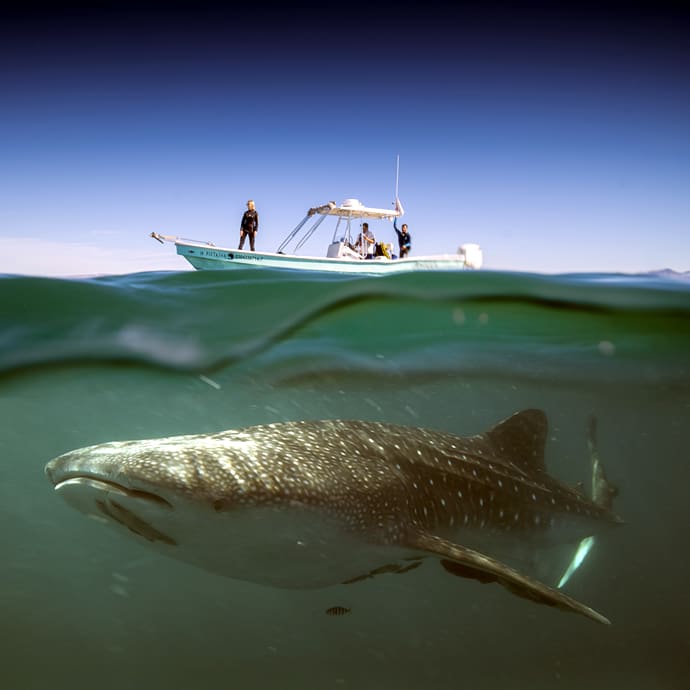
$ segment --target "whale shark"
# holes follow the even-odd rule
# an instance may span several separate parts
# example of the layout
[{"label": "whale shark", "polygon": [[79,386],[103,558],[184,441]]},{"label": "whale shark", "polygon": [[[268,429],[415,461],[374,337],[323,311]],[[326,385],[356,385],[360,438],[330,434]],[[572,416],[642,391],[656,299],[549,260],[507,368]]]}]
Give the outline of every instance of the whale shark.
[{"label": "whale shark", "polygon": [[592,498],[586,496],[582,488],[566,486],[547,472],[544,459],[548,424],[544,411],[528,408],[507,417],[480,434],[462,437],[443,431],[362,420],[327,419],[278,422],[211,433],[103,443],[73,450],[48,462],[44,470],[58,495],[74,508],[117,529],[168,556],[221,575],[273,587],[314,588],[350,584],[388,573],[406,573],[434,559],[451,575],[502,585],[515,595],[608,624],[607,617],[518,567],[526,552],[537,553],[557,545],[592,545],[594,536],[623,521],[612,511],[613,487],[607,482],[598,453],[592,453]]}]

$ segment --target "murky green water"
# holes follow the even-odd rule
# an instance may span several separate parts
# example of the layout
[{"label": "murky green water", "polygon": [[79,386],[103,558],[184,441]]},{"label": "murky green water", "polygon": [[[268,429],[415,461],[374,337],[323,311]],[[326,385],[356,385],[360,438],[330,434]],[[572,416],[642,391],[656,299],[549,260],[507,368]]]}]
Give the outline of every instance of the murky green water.
[{"label": "murky green water", "polygon": [[[230,275],[206,273],[146,274],[88,281],[0,279],[0,414],[3,421],[0,467],[0,638],[0,686],[9,690],[110,688],[185,689],[460,688],[683,688],[690,676],[689,528],[690,524],[690,287],[684,282],[614,276],[551,277],[487,272],[360,279],[249,272]],[[207,432],[281,420],[359,418],[434,428],[464,435],[478,433],[519,409],[538,406],[548,414],[547,468],[568,483],[588,480],[587,418],[594,413],[599,421],[600,453],[620,491],[615,507],[627,524],[603,538],[566,590],[613,620],[609,627],[514,597],[503,588],[454,577],[431,567],[323,590],[283,591],[219,577],[151,552],[127,534],[108,529],[70,509],[54,493],[42,470],[48,460],[70,449],[104,441]],[[323,611],[334,604],[353,609],[347,616],[328,617]]]}]

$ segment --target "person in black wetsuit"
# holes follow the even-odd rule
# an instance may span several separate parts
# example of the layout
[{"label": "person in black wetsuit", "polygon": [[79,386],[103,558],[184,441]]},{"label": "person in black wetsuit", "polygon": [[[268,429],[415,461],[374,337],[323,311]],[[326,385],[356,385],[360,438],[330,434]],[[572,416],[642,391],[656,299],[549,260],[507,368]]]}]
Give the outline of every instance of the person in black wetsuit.
[{"label": "person in black wetsuit", "polygon": [[249,200],[247,203],[248,210],[244,212],[241,220],[240,233],[239,250],[243,249],[244,242],[246,237],[249,236],[251,251],[255,251],[255,238],[258,231],[259,223],[258,213],[255,208],[255,204],[253,200]]},{"label": "person in black wetsuit", "polygon": [[407,224],[403,224],[400,230],[397,228],[396,219],[394,217],[394,229],[398,237],[399,249],[399,258],[405,258],[408,254],[411,248],[411,237],[409,233]]}]

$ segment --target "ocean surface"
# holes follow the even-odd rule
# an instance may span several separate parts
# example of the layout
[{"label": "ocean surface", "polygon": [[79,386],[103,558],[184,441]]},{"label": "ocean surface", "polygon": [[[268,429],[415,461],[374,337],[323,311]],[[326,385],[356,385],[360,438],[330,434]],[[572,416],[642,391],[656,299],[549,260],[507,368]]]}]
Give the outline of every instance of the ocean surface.
[{"label": "ocean surface", "polygon": [[[0,553],[0,689],[5,690],[259,690],[511,689],[672,690],[690,687],[690,281],[652,275],[543,275],[486,271],[359,278],[249,270],[232,272],[147,273],[76,280],[0,277]],[[620,493],[613,506],[626,523],[601,539],[565,591],[611,618],[611,627],[521,599],[495,584],[484,585],[429,567],[322,590],[286,591],[220,577],[150,551],[133,536],[87,519],[57,497],[44,473],[45,462],[71,449],[107,441],[211,432],[276,421],[334,418],[377,420],[469,435],[479,433],[520,409],[544,409],[549,419],[546,459],[549,472],[568,484],[589,483],[587,424],[591,414],[598,419],[600,455]],[[328,616],[323,612],[335,604],[352,609],[346,616]]]}]

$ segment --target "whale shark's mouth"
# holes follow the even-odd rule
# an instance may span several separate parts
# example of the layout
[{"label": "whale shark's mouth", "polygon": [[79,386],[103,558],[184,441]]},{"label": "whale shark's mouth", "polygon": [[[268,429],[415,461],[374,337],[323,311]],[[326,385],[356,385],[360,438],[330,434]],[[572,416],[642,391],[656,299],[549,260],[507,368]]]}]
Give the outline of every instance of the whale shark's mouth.
[{"label": "whale shark's mouth", "polygon": [[117,494],[134,499],[152,503],[165,508],[172,510],[173,506],[165,499],[153,493],[144,490],[127,487],[113,481],[84,474],[69,476],[54,483],[54,489],[58,491],[67,487],[78,485],[82,487],[104,492],[111,494]]},{"label": "whale shark's mouth", "polygon": [[[160,542],[173,546],[177,545],[177,541],[167,534],[154,527],[149,521],[141,517],[142,509],[144,514],[153,507],[154,511],[162,508],[167,511],[175,510],[173,505],[163,498],[153,493],[144,490],[127,487],[110,480],[83,474],[77,474],[55,481],[54,489],[65,494],[66,500],[87,514],[94,515],[93,505],[100,515],[127,528],[127,529],[150,542]],[[130,508],[123,504],[130,502]]]}]

